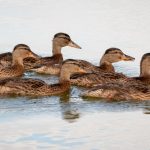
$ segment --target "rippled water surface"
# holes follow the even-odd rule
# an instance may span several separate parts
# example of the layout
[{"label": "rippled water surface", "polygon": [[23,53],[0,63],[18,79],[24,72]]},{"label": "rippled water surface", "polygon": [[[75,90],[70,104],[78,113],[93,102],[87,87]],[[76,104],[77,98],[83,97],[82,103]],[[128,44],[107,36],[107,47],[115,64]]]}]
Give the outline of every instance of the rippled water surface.
[{"label": "rippled water surface", "polygon": [[[19,43],[25,43],[29,45],[33,51],[44,56],[51,56],[51,41],[54,34],[58,32],[67,32],[72,38],[77,43],[82,46],[83,50],[78,50],[71,48],[63,48],[64,58],[81,58],[90,61],[97,66],[100,58],[106,49],[113,46],[121,48],[126,53],[136,58],[136,62],[122,62],[114,64],[116,71],[121,72],[129,76],[139,76],[139,64],[141,57],[144,53],[149,52],[150,46],[149,42],[150,36],[150,20],[149,16],[150,12],[150,1],[146,0],[121,0],[108,0],[104,1],[100,0],[83,0],[79,1],[71,0],[36,0],[27,0],[26,2],[22,0],[0,0],[0,52],[12,51],[13,47]],[[12,149],[14,150],[19,149],[27,149],[31,150],[38,149],[67,150],[73,149],[76,150],[150,150],[150,101],[115,101],[115,102],[97,99],[83,99],[79,96],[85,89],[75,87],[71,87],[70,92],[61,96],[43,97],[31,98],[33,97],[0,97],[0,149],[5,150]],[[25,77],[39,78],[49,83],[54,83],[58,82],[58,78],[53,76],[45,75],[39,75],[32,73],[25,73]]]},{"label": "rippled water surface", "polygon": [[[38,98],[34,99],[26,98],[16,98],[2,99],[0,103],[0,144],[2,148],[7,149],[27,149],[25,148],[34,149],[76,149],[144,149],[149,149],[150,146],[149,141],[149,136],[150,128],[149,126],[150,102],[110,102],[102,100],[84,100],[78,97],[74,98],[60,97],[46,97],[42,98]],[[76,88],[72,88],[71,91],[70,96],[74,97],[73,96],[76,91]]]}]

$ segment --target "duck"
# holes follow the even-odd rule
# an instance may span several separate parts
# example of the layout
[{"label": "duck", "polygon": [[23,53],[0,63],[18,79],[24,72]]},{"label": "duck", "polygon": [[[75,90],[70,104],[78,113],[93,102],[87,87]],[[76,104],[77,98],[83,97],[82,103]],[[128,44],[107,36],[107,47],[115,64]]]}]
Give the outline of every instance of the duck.
[{"label": "duck", "polygon": [[[52,42],[52,56],[50,57],[42,57],[38,55],[33,52],[34,55],[37,55],[36,59],[31,58],[29,57],[24,59],[24,64],[26,72],[27,71],[33,71],[39,73],[47,74],[58,75],[60,72],[61,63],[63,62],[63,56],[61,52],[61,49],[66,46],[75,47],[73,48],[81,49],[81,47],[75,43],[75,42],[71,40],[71,38],[68,34],[61,32],[54,34],[54,36]],[[12,53],[10,52],[6,52],[8,53],[4,53],[0,54],[0,66],[10,66],[12,62]],[[22,45],[27,47],[27,49],[30,48],[26,45]]]},{"label": "duck", "polygon": [[100,60],[99,66],[96,66],[91,63],[85,60],[71,59],[66,60],[69,61],[67,62],[73,61],[84,67],[89,72],[99,72],[103,71],[110,72],[115,72],[115,70],[112,64],[113,63],[121,61],[131,61],[135,59],[135,58],[132,57],[123,53],[123,51],[118,48],[112,47],[113,48],[108,48],[105,52]]},{"label": "duck", "polygon": [[86,91],[81,94],[84,97],[92,97],[104,99],[111,100],[150,100],[150,53],[147,53],[143,55],[140,63],[140,76],[136,77],[130,77],[126,78],[126,80],[118,82],[119,81],[107,83],[101,84],[90,89]]},{"label": "duck", "polygon": [[76,64],[69,63],[65,63],[65,60],[62,65],[59,79],[59,83],[53,84],[50,85],[43,81],[44,80],[29,78],[17,78],[19,77],[13,78],[9,78],[1,80],[0,81],[0,95],[3,96],[9,96],[13,95],[18,96],[50,96],[64,93],[64,92],[68,91],[71,85],[70,82],[70,75],[74,73],[85,73],[86,71],[82,68]]},{"label": "duck", "polygon": [[83,67],[87,68],[87,73],[83,74],[75,74],[71,76],[71,83],[74,85],[86,87],[90,87],[94,86],[98,84],[100,84],[117,80],[122,80],[127,77],[124,74],[120,73],[116,73],[114,68],[112,64],[113,63],[118,62],[123,60],[126,61],[132,61],[136,58],[130,57],[132,56],[127,55],[120,50],[121,49],[115,48],[110,48],[106,50],[100,61],[100,66],[98,67],[99,66],[90,65],[88,62],[84,61],[79,61],[80,66],[85,66]]},{"label": "duck", "polygon": [[59,75],[61,66],[63,61],[63,56],[61,52],[61,49],[66,46],[75,47],[73,48],[81,49],[81,47],[73,41],[72,41],[70,36],[66,33],[64,33],[60,32],[60,33],[55,34],[52,42],[52,56],[50,57],[44,57],[40,58],[39,64],[30,70],[36,72],[36,73],[47,74],[55,75]]},{"label": "duck", "polygon": [[0,69],[0,79],[15,77],[20,76],[24,73],[24,68],[23,59],[30,57],[31,58],[35,58],[36,60],[37,56],[37,55],[32,52],[29,46],[28,46],[24,44],[19,44],[15,46],[12,53],[12,64],[9,66],[1,66]]},{"label": "duck", "polygon": [[[14,46],[14,50],[19,47],[23,47],[25,51],[26,50],[29,51],[30,49],[30,52],[34,55],[34,59],[33,57],[28,57],[24,58],[24,62],[23,60],[24,64],[25,70],[27,70],[33,67],[35,66],[33,65],[37,65],[35,63],[40,57],[40,56],[36,54],[32,51],[31,50],[29,46],[25,44],[17,44],[15,48]],[[12,62],[12,58],[13,60],[12,55],[14,55],[10,52],[8,52],[0,54],[0,68],[7,67],[11,66]]]}]

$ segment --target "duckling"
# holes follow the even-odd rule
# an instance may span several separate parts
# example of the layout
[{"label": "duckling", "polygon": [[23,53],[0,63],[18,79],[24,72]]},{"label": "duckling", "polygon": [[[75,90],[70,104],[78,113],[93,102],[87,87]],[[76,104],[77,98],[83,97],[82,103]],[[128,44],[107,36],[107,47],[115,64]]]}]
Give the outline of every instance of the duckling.
[{"label": "duckling", "polygon": [[88,72],[98,72],[103,71],[110,72],[114,72],[115,70],[112,64],[113,63],[121,61],[132,61],[136,58],[134,58],[123,53],[120,49],[116,48],[110,48],[106,50],[102,57],[100,61],[99,66],[96,66],[91,63],[84,60],[78,60],[68,59],[69,63],[71,61],[73,61],[77,63],[87,69]]},{"label": "duckling", "polygon": [[27,45],[23,44],[19,44],[15,46],[12,54],[12,64],[11,66],[3,67],[0,68],[0,79],[14,77],[21,76],[24,72],[24,68],[23,59],[28,57],[37,58],[37,55],[33,53]]},{"label": "duckling", "polygon": [[86,87],[90,87],[95,85],[98,84],[109,82],[117,80],[122,80],[126,76],[121,73],[115,73],[114,67],[113,67],[112,63],[121,61],[122,60],[126,61],[130,61],[134,60],[134,58],[123,53],[120,49],[116,48],[110,48],[106,50],[100,61],[100,67],[92,65],[90,65],[81,61],[80,62],[79,61],[80,65],[87,66],[87,70],[88,72],[91,68],[92,73],[80,74],[78,74],[71,76],[71,83],[74,85],[82,86]]},{"label": "duckling", "polygon": [[36,67],[30,70],[37,72],[38,73],[50,74],[57,75],[61,72],[60,71],[61,65],[63,61],[63,56],[61,52],[61,49],[66,46],[68,46],[76,48],[81,49],[81,47],[71,40],[70,36],[68,34],[64,33],[58,33],[54,35],[53,42],[53,51],[52,49],[53,56],[49,57],[44,57],[40,59],[40,63],[41,67]]},{"label": "duckling", "polygon": [[[35,58],[31,57],[24,58],[24,62],[25,70],[27,70],[31,68],[35,65],[34,63],[41,57],[39,56],[33,52],[31,51],[29,46],[25,44],[19,44],[15,46],[17,47],[13,49],[16,49],[18,47],[22,47],[20,46],[24,47],[24,50],[30,50],[31,52],[32,53],[33,53],[34,57]],[[8,52],[0,54],[0,68],[11,66],[12,62],[12,53],[11,52]]]},{"label": "duckling", "polygon": [[28,96],[48,96],[60,94],[65,92],[69,90],[70,86],[70,76],[71,74],[79,72],[80,73],[85,73],[86,71],[82,68],[79,66],[75,64],[71,64],[63,62],[60,74],[59,83],[50,85],[41,80],[28,78],[11,78],[0,80],[0,95],[9,95]]},{"label": "duckling", "polygon": [[82,96],[87,97],[91,97],[102,98],[112,100],[150,100],[150,53],[145,53],[147,54],[144,54],[141,60],[140,67],[140,76],[138,77],[127,78],[126,80],[119,82],[111,82],[107,84],[102,84],[91,89],[83,93]]}]

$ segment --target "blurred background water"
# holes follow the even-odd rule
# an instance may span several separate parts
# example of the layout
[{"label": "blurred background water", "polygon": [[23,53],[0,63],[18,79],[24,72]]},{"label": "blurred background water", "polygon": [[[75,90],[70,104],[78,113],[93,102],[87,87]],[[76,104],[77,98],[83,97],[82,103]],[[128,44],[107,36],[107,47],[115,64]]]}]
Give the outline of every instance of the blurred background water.
[{"label": "blurred background water", "polygon": [[[110,47],[117,47],[121,49],[126,53],[136,58],[135,62],[122,62],[114,64],[116,70],[130,76],[139,76],[139,63],[143,54],[149,52],[150,46],[149,42],[150,36],[150,15],[150,1],[146,0],[120,0],[79,0],[25,0],[0,0],[0,52],[12,51],[13,47],[19,43],[24,43],[30,46],[33,51],[43,56],[50,56],[52,39],[55,33],[60,32],[67,32],[75,42],[82,46],[82,50],[67,47],[62,50],[65,59],[70,58],[85,59],[98,66],[101,57],[105,50]],[[121,102],[109,102],[106,100],[82,99],[79,95],[83,90],[73,86],[67,96],[56,96],[39,98],[19,97],[0,97],[0,149],[33,149],[59,149],[64,150],[68,149],[95,150],[107,149],[116,150],[116,149],[123,150],[142,150],[150,150],[150,126],[149,128],[150,120],[149,116],[150,112],[150,101],[138,102],[125,101]],[[25,73],[25,77],[39,78],[49,83],[54,83],[58,81],[57,77],[49,76],[43,76]]]}]

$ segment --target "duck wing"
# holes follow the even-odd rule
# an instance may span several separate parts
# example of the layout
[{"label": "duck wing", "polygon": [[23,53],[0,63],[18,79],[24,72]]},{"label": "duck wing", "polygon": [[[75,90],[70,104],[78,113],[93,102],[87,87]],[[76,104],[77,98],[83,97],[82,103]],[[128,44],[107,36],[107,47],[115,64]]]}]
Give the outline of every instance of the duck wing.
[{"label": "duck wing", "polygon": [[103,73],[92,73],[78,74],[72,75],[70,79],[71,79],[71,82],[72,84],[86,87],[90,87],[94,86],[98,84],[102,84],[112,82],[113,82],[117,81],[122,82],[120,81],[125,82],[127,79],[128,78],[124,75],[120,73],[105,73],[101,72]]},{"label": "duck wing", "polygon": [[0,94],[4,95],[7,94],[24,95],[37,95],[40,91],[41,89],[46,87],[48,86],[44,81],[36,79],[26,78],[10,78],[6,79],[0,80]]},{"label": "duck wing", "polygon": [[12,60],[12,53],[10,52],[6,52],[8,53],[4,53],[0,54],[0,62],[1,66],[5,67],[3,66],[9,66],[11,64]]},{"label": "duck wing", "polygon": [[61,67],[61,64],[53,64],[51,65],[47,64],[45,65],[41,65],[33,67],[35,68],[29,69],[32,71],[43,74],[44,74],[59,75]]}]

